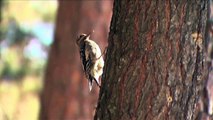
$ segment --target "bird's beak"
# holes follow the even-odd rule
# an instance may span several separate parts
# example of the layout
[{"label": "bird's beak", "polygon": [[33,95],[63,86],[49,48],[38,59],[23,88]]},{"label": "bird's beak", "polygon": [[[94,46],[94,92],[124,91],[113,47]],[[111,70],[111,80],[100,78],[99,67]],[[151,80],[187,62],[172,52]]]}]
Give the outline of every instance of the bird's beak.
[{"label": "bird's beak", "polygon": [[89,38],[90,37],[90,33],[86,35],[86,38]]},{"label": "bird's beak", "polygon": [[94,30],[88,34],[87,35],[86,37],[89,38],[90,36],[94,31]]},{"label": "bird's beak", "polygon": [[88,39],[90,36],[90,34],[88,34],[87,37]]}]

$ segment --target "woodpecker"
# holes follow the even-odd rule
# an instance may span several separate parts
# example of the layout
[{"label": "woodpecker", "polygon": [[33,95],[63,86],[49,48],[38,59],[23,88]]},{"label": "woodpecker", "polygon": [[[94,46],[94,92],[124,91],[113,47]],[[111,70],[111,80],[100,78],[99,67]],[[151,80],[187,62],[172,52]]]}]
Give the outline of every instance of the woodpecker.
[{"label": "woodpecker", "polygon": [[77,38],[76,43],[78,45],[80,53],[80,57],[82,62],[83,68],[85,75],[88,80],[89,85],[89,89],[91,92],[93,84],[93,79],[100,88],[100,86],[99,77],[101,76],[103,72],[104,62],[102,55],[101,50],[97,43],[90,39],[89,40],[90,34],[82,34]]}]

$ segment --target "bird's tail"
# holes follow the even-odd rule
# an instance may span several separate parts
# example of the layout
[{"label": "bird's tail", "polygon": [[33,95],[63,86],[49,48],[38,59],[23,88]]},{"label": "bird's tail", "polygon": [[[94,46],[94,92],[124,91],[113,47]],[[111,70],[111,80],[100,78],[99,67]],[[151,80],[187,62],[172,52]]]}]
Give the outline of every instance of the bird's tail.
[{"label": "bird's tail", "polygon": [[100,89],[100,84],[98,80],[90,75],[89,76],[89,89],[91,92],[93,84],[93,79],[96,83],[98,87],[99,86]]},{"label": "bird's tail", "polygon": [[92,90],[93,82],[93,78],[89,73],[89,80],[88,78],[89,86],[89,90],[91,91]]},{"label": "bird's tail", "polygon": [[99,85],[99,89],[101,87],[99,82],[95,77],[94,80],[96,83],[98,87]]},{"label": "bird's tail", "polygon": [[89,89],[91,92],[93,84],[93,83],[89,81]]}]

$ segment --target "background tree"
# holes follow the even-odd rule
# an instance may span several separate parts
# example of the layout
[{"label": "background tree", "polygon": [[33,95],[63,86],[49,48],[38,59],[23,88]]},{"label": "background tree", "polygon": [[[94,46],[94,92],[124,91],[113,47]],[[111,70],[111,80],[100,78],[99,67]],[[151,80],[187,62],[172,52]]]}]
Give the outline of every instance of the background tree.
[{"label": "background tree", "polygon": [[132,119],[145,120],[192,120],[198,118],[201,107],[198,103],[199,99],[204,87],[206,76],[208,72],[208,68],[205,61],[204,52],[204,44],[206,44],[205,36],[205,32],[207,17],[207,0],[189,1],[182,1],[168,0],[164,1],[160,0],[156,1],[143,1],[115,0],[108,42],[109,45],[106,56],[106,61],[102,83],[99,97],[99,101],[95,117],[95,119],[108,120],[128,120]]},{"label": "background tree", "polygon": [[85,119],[91,119],[93,118],[96,105],[97,101],[99,88],[98,87],[94,87],[92,92],[89,92],[88,83],[84,76],[79,58],[79,52],[76,45],[76,40],[77,36],[81,33],[88,33],[93,30],[96,32],[90,37],[99,43],[103,49],[107,45],[105,41],[107,34],[109,26],[109,22],[111,17],[111,6],[112,1],[72,1],[59,1],[59,6],[57,18],[56,23],[56,28],[53,45],[52,44],[44,80],[44,89],[41,98],[41,103],[40,120],[62,120]]}]

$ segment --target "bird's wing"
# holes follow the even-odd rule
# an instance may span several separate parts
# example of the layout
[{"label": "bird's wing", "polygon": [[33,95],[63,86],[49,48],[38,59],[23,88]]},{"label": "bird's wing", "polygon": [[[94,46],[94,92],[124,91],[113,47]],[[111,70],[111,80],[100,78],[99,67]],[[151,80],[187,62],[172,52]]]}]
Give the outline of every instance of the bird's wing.
[{"label": "bird's wing", "polygon": [[80,55],[82,62],[84,71],[86,71],[86,65],[87,63],[85,51],[85,46],[87,45],[83,44],[80,48]]},{"label": "bird's wing", "polygon": [[88,73],[90,73],[91,65],[91,60],[88,53],[86,45],[85,44],[83,45],[82,46],[80,50],[81,58],[83,66],[84,72],[86,76],[87,80],[88,79],[89,88],[90,92],[92,90],[93,82],[92,83],[93,77]]},{"label": "bird's wing", "polygon": [[96,51],[97,47],[96,49],[97,46],[93,45],[97,43],[95,43],[90,41],[91,42],[87,42],[86,40],[85,45],[85,57],[87,62],[86,63],[86,70],[88,74],[89,72],[89,81],[95,80],[95,81],[99,87],[100,85],[100,84],[98,80],[96,80],[96,78],[92,75],[91,74],[91,69],[95,69],[93,68],[95,63],[97,59],[97,49]]}]

